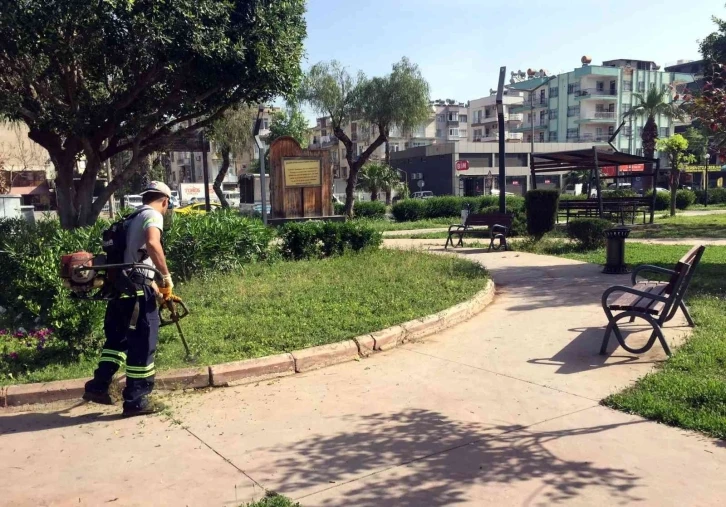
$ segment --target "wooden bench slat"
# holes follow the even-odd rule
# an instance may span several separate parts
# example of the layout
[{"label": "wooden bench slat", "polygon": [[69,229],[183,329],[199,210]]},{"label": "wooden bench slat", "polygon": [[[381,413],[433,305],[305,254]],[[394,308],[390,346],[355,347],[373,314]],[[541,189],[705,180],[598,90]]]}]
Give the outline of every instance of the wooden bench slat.
[{"label": "wooden bench slat", "polygon": [[[656,315],[661,311],[664,305],[662,302],[635,294],[624,293],[613,301],[609,306],[611,310],[623,310],[640,311],[651,314]],[[668,287],[669,283],[665,282],[642,282],[634,286],[635,289],[657,295],[664,295]]]}]

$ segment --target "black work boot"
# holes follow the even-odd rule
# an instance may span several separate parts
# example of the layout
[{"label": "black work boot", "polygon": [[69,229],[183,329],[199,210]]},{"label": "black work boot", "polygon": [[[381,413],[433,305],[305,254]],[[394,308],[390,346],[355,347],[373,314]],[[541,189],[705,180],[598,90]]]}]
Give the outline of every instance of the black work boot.
[{"label": "black work boot", "polygon": [[106,405],[114,405],[117,403],[109,393],[109,385],[93,379],[89,381],[85,384],[85,391],[82,397],[83,400],[90,402]]},{"label": "black work boot", "polygon": [[142,415],[146,415],[158,413],[166,409],[168,407],[163,403],[154,399],[149,399],[148,397],[144,397],[137,403],[132,403],[132,404],[125,402],[123,406],[123,410],[122,417],[127,418]]}]

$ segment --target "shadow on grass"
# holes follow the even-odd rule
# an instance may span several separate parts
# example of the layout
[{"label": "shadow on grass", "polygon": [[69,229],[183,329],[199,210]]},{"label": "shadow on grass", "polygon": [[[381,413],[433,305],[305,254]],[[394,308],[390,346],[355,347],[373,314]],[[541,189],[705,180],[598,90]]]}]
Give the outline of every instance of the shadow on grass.
[{"label": "shadow on grass", "polygon": [[628,503],[640,500],[635,494],[641,480],[634,472],[615,466],[598,466],[589,461],[572,461],[557,456],[548,446],[551,442],[602,433],[627,425],[640,424],[644,421],[569,429],[539,431],[515,423],[492,426],[449,419],[439,412],[420,409],[412,409],[399,412],[350,417],[349,430],[330,436],[314,436],[287,447],[272,450],[281,456],[270,464],[270,470],[285,477],[277,490],[292,497],[302,490],[312,491],[296,498],[304,504],[305,499],[335,488],[334,498],[316,498],[316,505],[355,505],[361,507],[382,507],[447,506],[472,501],[471,487],[498,488],[535,481],[540,484],[534,497],[527,500],[551,504],[573,501],[588,489],[599,489],[615,503]]}]

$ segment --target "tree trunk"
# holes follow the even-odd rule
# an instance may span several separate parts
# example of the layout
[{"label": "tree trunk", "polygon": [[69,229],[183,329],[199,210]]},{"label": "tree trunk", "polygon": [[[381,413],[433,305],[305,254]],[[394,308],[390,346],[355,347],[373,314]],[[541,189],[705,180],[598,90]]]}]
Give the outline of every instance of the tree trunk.
[{"label": "tree trunk", "polygon": [[391,203],[392,195],[393,191],[393,187],[392,186],[385,189],[386,193],[386,204],[388,207]]},{"label": "tree trunk", "polygon": [[[657,126],[653,117],[648,117],[642,133],[643,153],[646,158],[654,158],[657,136]],[[653,176],[644,180],[644,192],[650,189],[656,189],[657,175],[653,175]],[[649,164],[649,172],[655,171],[654,164]]]},{"label": "tree trunk", "polygon": [[222,164],[213,184],[213,188],[223,208],[228,208],[230,207],[229,203],[224,196],[221,185],[223,181],[227,174],[230,164],[230,150],[226,149],[222,151]]},{"label": "tree trunk", "polygon": [[379,197],[379,188],[375,186],[372,186],[371,189],[371,201],[377,201]]},{"label": "tree trunk", "polygon": [[670,180],[671,199],[670,206],[670,216],[676,216],[676,205],[678,186],[680,179],[680,170],[678,170],[677,161],[675,167],[671,167]]},{"label": "tree trunk", "polygon": [[385,163],[386,165],[390,165],[390,143],[388,137],[386,137],[385,144]]}]

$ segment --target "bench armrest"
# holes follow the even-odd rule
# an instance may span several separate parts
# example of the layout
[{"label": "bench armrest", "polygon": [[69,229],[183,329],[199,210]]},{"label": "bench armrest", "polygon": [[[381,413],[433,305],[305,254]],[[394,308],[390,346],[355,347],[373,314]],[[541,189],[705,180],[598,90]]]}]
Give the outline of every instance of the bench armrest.
[{"label": "bench armrest", "polygon": [[462,229],[466,229],[467,226],[464,224],[453,224],[449,226],[448,232],[450,233],[453,231],[458,231]]},{"label": "bench armrest", "polygon": [[667,302],[669,297],[654,294],[649,292],[638,290],[631,287],[623,286],[614,286],[609,288],[603,293],[602,298],[602,304],[603,308],[608,308],[608,297],[615,292],[619,292],[628,293],[640,296],[645,298],[654,300],[662,302]]},{"label": "bench armrest", "polygon": [[492,237],[496,234],[498,233],[502,233],[506,236],[508,232],[509,228],[505,226],[497,224],[495,224],[490,227],[490,233]]},{"label": "bench armrest", "polygon": [[631,276],[631,281],[633,284],[637,283],[637,277],[639,273],[643,272],[647,272],[672,275],[675,274],[675,271],[657,266],[651,265],[640,265],[633,269]]}]

